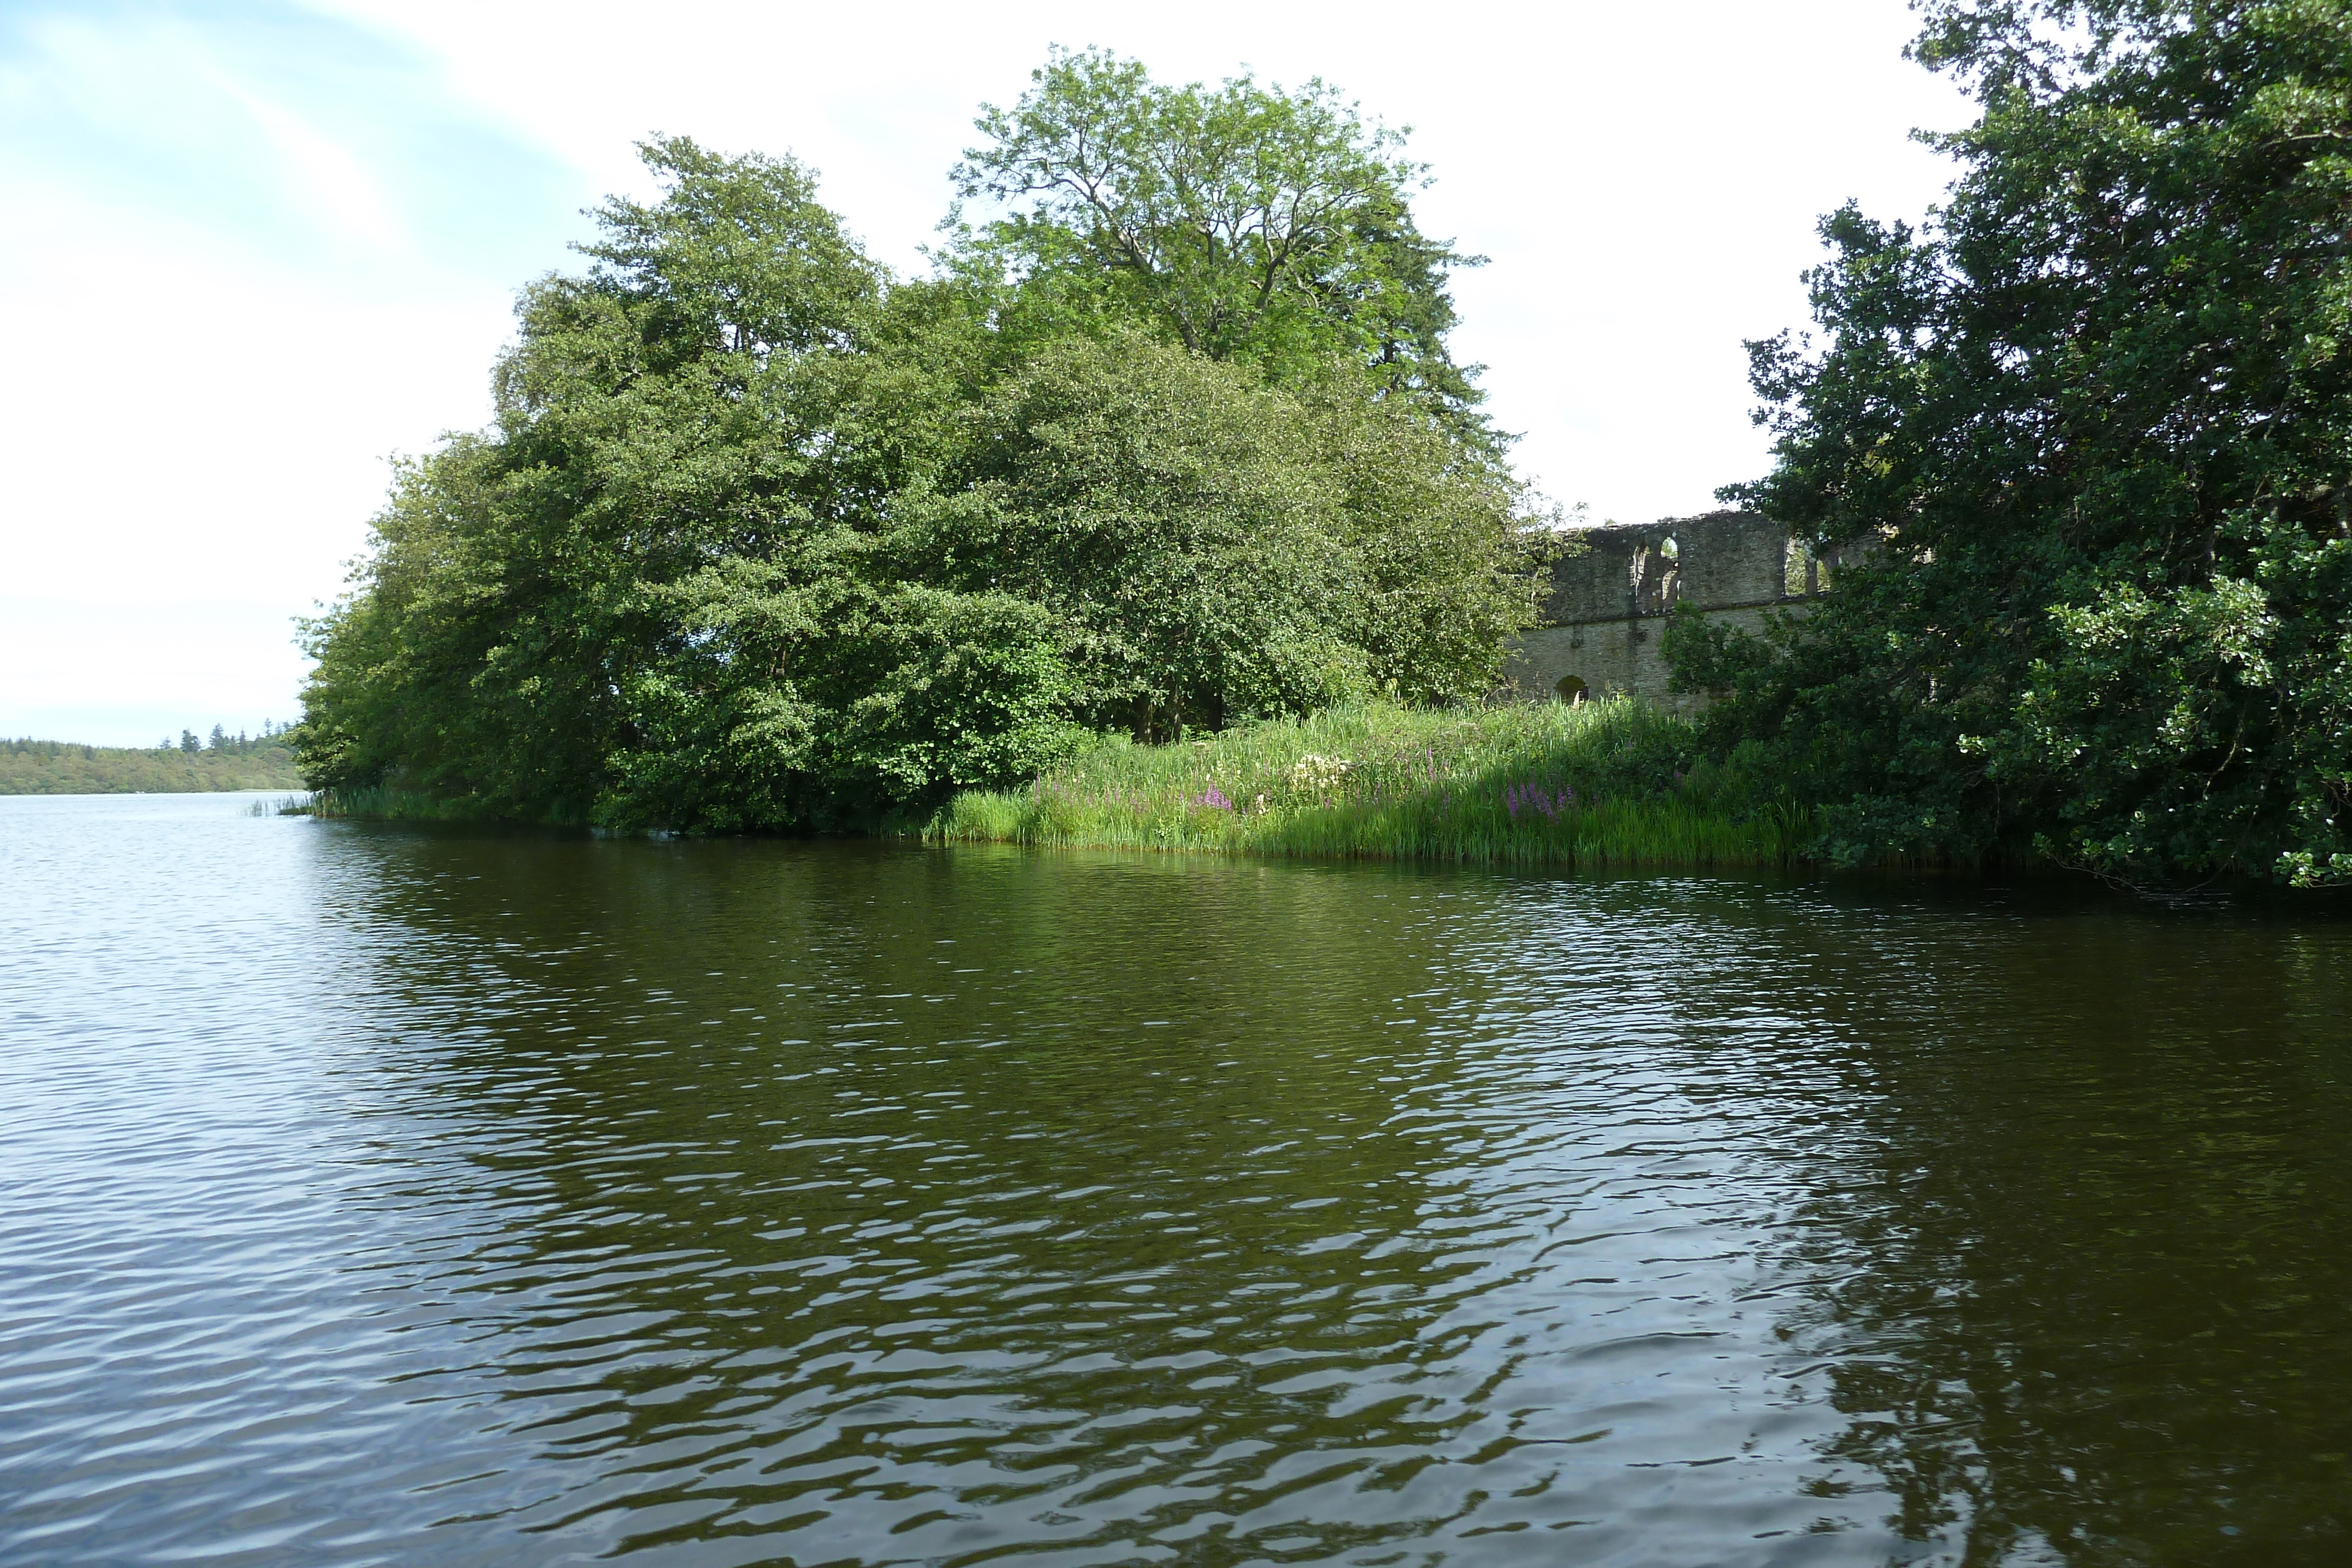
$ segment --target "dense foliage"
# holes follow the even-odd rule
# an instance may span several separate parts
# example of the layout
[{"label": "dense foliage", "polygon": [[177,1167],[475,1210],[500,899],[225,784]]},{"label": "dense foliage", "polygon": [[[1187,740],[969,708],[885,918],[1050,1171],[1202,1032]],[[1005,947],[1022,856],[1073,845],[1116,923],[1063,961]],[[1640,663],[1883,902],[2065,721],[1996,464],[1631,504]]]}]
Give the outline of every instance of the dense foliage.
[{"label": "dense foliage", "polygon": [[1532,542],[1466,377],[1444,356],[1449,250],[1416,235],[1391,142],[1324,91],[1163,89],[1105,56],[1055,57],[1015,110],[982,118],[994,145],[967,154],[966,192],[1013,191],[1057,124],[1088,117],[1133,159],[1184,155],[1183,192],[1273,178],[1320,213],[1268,248],[1129,181],[1121,197],[1151,207],[1147,271],[1103,243],[1097,214],[1055,199],[961,234],[937,277],[902,280],[866,257],[792,160],[720,157],[682,139],[646,146],[663,199],[606,204],[584,275],[546,277],[522,294],[518,340],[497,367],[495,426],[403,465],[351,594],[312,626],[302,762],[318,786],[394,790],[476,814],[712,831],[848,822],[1034,774],[1099,731],[1151,739],[1381,693],[1446,703],[1486,689],[1533,601]]},{"label": "dense foliage", "polygon": [[1685,683],[1724,694],[1714,722],[1818,800],[1830,847],[1843,858],[1958,855],[2033,844],[2063,862],[2144,885],[2247,871],[2311,883],[2352,880],[2352,8],[2339,0],[1934,0],[1915,54],[1973,84],[1982,118],[1940,143],[1964,165],[1947,205],[1923,233],[1843,210],[1823,223],[1832,257],[1808,277],[1823,342],[1750,345],[1778,438],[1775,471],[1738,493],[1843,559],[1837,592],[1811,617],[1754,641],[1685,624],[1669,640]]}]

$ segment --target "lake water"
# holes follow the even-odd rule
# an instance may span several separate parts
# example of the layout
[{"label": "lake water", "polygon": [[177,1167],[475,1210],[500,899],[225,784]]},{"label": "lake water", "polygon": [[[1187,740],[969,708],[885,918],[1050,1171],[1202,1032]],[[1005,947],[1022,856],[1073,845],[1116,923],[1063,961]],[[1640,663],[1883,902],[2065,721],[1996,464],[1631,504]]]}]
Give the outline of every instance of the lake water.
[{"label": "lake water", "polygon": [[2085,889],[1701,874],[1601,877],[834,842],[659,842],[497,836],[245,816],[237,797],[0,799],[0,1563],[28,1564],[2317,1564],[2352,1561],[2352,927],[2298,914],[2154,909]]}]

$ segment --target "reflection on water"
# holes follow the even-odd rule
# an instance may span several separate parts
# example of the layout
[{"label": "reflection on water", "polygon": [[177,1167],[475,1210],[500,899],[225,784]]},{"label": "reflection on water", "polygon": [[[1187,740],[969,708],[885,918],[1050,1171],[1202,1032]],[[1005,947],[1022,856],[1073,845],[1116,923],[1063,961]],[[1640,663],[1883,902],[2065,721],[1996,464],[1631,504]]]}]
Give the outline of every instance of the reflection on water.
[{"label": "reflection on water", "polygon": [[2352,1490],[2347,928],[2305,918],[2147,911],[2078,892],[1706,877],[1602,879],[829,843],[655,843],[441,834],[243,816],[217,798],[0,800],[0,1560],[15,1563],[547,1563],[631,1553],[659,1563],[2313,1563],[2343,1561]]}]

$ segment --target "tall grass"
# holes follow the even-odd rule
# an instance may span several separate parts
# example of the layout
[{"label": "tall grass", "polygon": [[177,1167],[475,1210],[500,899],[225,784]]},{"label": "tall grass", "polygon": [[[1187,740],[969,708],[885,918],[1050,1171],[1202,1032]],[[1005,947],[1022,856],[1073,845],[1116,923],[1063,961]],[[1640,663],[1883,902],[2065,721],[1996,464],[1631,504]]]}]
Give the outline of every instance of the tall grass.
[{"label": "tall grass", "polygon": [[326,819],[424,821],[472,820],[477,814],[462,803],[415,791],[381,784],[321,789],[310,798],[309,814]]},{"label": "tall grass", "polygon": [[1633,701],[1576,705],[1520,705],[1449,713],[1373,706],[1236,729],[1210,739],[1153,747],[1113,740],[1043,776],[1024,790],[959,793],[931,821],[929,837],[1047,845],[1616,866],[1774,865],[1794,858],[1811,835],[1807,817],[1739,769],[1700,761],[1690,725]]}]

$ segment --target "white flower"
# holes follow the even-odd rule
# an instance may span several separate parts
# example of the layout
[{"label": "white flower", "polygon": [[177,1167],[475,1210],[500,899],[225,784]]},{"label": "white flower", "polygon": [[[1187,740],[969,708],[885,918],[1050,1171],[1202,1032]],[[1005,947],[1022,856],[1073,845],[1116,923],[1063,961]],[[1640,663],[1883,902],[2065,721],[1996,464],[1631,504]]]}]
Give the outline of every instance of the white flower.
[{"label": "white flower", "polygon": [[1330,789],[1338,785],[1356,765],[1351,760],[1340,758],[1327,758],[1314,753],[1300,758],[1290,771],[1288,782],[1294,789],[1313,791]]}]

